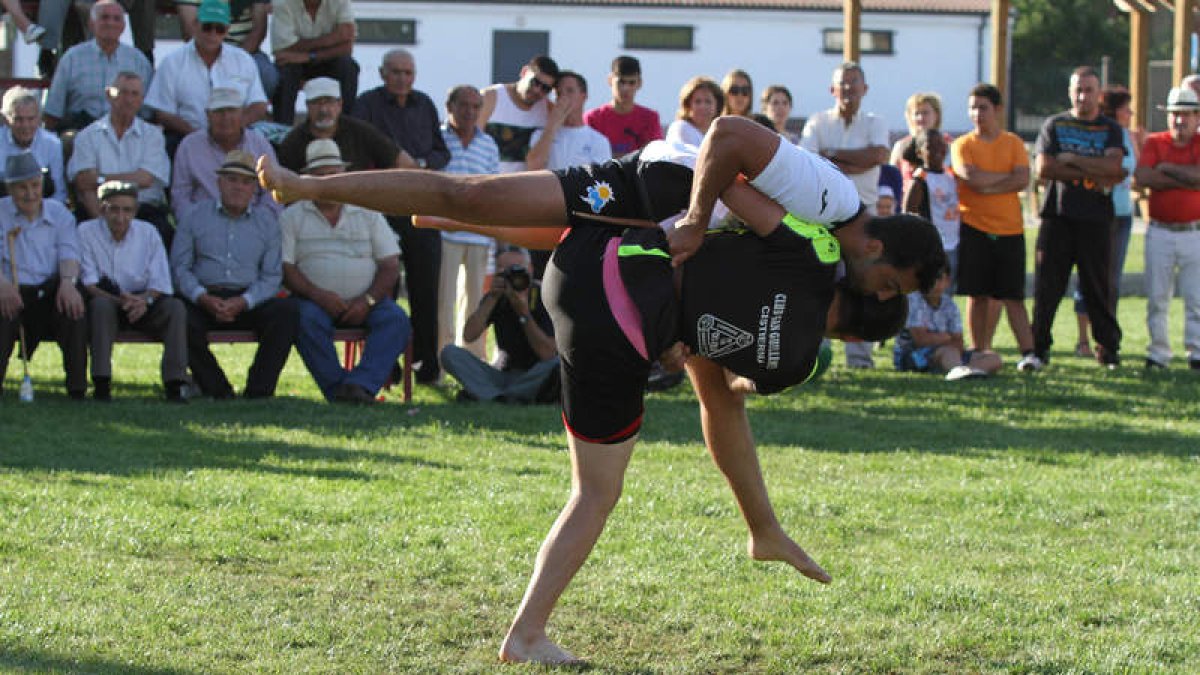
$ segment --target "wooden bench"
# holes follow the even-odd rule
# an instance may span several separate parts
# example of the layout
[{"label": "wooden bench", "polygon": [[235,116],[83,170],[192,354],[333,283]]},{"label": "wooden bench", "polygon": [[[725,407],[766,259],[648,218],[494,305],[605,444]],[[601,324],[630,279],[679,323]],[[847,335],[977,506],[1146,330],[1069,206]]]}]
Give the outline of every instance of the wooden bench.
[{"label": "wooden bench", "polygon": [[[344,343],[343,354],[343,367],[348,370],[353,368],[359,357],[365,344],[366,331],[359,328],[343,328],[335,330],[334,337],[335,342],[339,341]],[[214,330],[207,333],[210,343],[234,344],[239,343],[254,343],[258,341],[253,331],[245,330]],[[402,370],[402,383],[403,402],[410,403],[412,396],[412,347],[411,342],[404,352]],[[161,342],[157,337],[138,331],[127,330],[118,332],[116,343],[156,343]],[[394,383],[389,381],[384,387],[389,390]]]}]

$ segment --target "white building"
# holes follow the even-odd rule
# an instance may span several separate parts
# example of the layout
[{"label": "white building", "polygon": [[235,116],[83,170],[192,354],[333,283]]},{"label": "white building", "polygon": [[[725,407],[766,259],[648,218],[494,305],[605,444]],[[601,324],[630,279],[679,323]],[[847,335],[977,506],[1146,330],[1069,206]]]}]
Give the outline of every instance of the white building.
[{"label": "white building", "polygon": [[[641,59],[645,84],[638,101],[657,110],[665,123],[674,118],[679,88],[688,78],[702,73],[718,80],[733,67],[748,71],[754,80],[756,98],[768,84],[784,84],[797,100],[793,114],[799,118],[832,106],[829,84],[832,71],[841,61],[842,0],[545,0],[532,2],[355,0],[360,36],[354,52],[362,68],[359,87],[364,91],[380,84],[377,68],[382,53],[398,45],[413,51],[417,66],[417,86],[440,104],[450,86],[467,83],[479,86],[515,79],[521,64],[534,54],[549,53],[562,67],[580,72],[589,80],[592,107],[609,99],[605,81],[611,59],[622,53]],[[989,0],[862,0],[862,62],[870,88],[862,107],[883,115],[894,132],[904,131],[903,104],[916,91],[937,91],[945,101],[943,128],[954,132],[970,129],[965,103],[967,91],[985,77],[990,53]],[[21,43],[14,60],[16,75],[32,76],[36,54]],[[158,54],[178,43],[159,41]]]}]

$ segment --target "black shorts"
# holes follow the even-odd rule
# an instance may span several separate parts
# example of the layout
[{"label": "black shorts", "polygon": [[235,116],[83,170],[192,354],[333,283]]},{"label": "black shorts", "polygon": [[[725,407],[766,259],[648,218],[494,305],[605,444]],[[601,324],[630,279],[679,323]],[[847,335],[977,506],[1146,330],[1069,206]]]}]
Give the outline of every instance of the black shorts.
[{"label": "black shorts", "polygon": [[555,171],[563,191],[566,205],[568,223],[572,226],[586,225],[594,227],[597,222],[577,217],[581,213],[612,217],[648,219],[658,222],[687,209],[692,183],[692,170],[686,167],[668,162],[640,162],[640,153],[633,153],[599,164],[577,166]]},{"label": "black shorts", "polygon": [[563,421],[569,433],[581,440],[602,444],[616,444],[637,435],[642,423],[645,387],[651,364],[633,347],[613,316],[603,286],[602,268],[604,251],[610,239],[621,236],[621,230],[585,221],[584,225],[572,228],[555,249],[543,281],[543,301],[553,320],[556,344],[560,357]]},{"label": "black shorts", "polygon": [[1024,234],[1008,235],[992,235],[974,228],[964,221],[961,226],[958,253],[957,294],[973,297],[988,297],[1004,300],[1023,300],[1025,296],[1026,256]]}]

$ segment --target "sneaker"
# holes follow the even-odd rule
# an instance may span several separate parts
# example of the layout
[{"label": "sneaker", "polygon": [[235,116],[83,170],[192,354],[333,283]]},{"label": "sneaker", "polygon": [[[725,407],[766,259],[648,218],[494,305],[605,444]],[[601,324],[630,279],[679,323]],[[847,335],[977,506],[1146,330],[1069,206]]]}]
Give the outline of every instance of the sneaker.
[{"label": "sneaker", "polygon": [[961,365],[953,368],[946,374],[945,379],[948,381],[957,381],[967,379],[982,379],[988,377],[988,373],[981,369],[972,367],[965,365]]},{"label": "sneaker", "polygon": [[46,33],[46,29],[38,24],[33,23],[28,26],[23,35],[23,39],[25,43],[30,45],[34,44]]},{"label": "sneaker", "polygon": [[1144,364],[1145,370],[1149,371],[1156,370],[1167,370],[1167,365],[1150,358],[1146,358]]},{"label": "sneaker", "polygon": [[1045,361],[1032,352],[1024,355],[1016,365],[1018,372],[1036,372],[1042,370],[1046,365]]}]

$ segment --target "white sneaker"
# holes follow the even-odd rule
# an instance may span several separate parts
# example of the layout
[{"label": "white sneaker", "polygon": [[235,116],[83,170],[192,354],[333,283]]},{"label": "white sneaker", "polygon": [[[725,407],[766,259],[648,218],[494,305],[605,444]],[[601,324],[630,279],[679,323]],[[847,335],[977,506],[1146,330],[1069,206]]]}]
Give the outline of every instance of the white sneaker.
[{"label": "white sneaker", "polygon": [[23,33],[23,39],[25,43],[31,45],[35,43],[46,33],[46,29],[38,24],[32,22]]},{"label": "white sneaker", "polygon": [[981,369],[972,367],[965,365],[961,365],[953,368],[945,375],[945,380],[950,381],[957,381],[967,379],[980,379],[988,377],[988,373]]},{"label": "white sneaker", "polygon": [[1044,368],[1046,364],[1043,360],[1039,358],[1036,354],[1030,353],[1021,358],[1016,367],[1019,372],[1035,372]]}]

